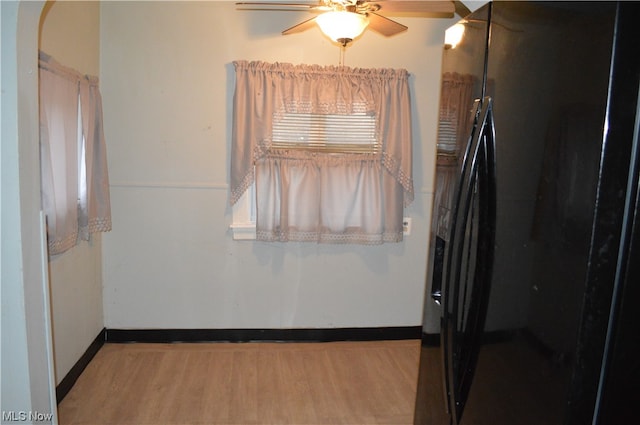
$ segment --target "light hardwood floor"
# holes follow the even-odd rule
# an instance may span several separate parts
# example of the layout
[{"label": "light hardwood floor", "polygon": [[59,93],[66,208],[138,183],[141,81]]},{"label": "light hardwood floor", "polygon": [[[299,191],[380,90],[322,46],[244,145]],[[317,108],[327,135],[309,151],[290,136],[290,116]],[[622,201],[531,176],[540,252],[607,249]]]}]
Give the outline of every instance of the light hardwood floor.
[{"label": "light hardwood floor", "polygon": [[420,340],[398,341],[310,343],[241,343],[105,344],[97,354],[59,406],[60,425],[145,424],[235,424],[239,425],[262,424],[330,425],[337,424],[367,425],[371,424],[412,425],[420,349]]}]

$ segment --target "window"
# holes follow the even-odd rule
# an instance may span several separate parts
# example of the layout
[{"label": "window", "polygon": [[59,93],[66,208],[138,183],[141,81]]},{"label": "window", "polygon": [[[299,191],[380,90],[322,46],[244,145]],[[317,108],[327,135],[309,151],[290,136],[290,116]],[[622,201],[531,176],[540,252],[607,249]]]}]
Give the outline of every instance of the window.
[{"label": "window", "polygon": [[252,238],[252,220],[255,216],[255,238],[264,241],[313,241],[317,242],[373,244],[402,241],[403,207],[413,200],[413,185],[411,177],[411,127],[407,71],[401,70],[374,70],[251,62],[236,62],[236,89],[234,97],[234,120],[231,162],[231,202],[235,207],[232,228],[236,239]]},{"label": "window", "polygon": [[[272,139],[270,149],[287,151],[296,149],[327,154],[353,154],[364,153],[375,154],[380,151],[381,145],[376,134],[376,120],[372,114],[358,113],[349,115],[329,114],[285,113],[281,120],[274,123]],[[256,240],[256,184],[252,184],[236,203],[233,208],[233,223],[231,227],[234,239],[239,240]]]},{"label": "window", "polygon": [[234,240],[256,240],[256,212],[255,185],[251,184],[247,190],[243,193],[233,206],[233,222],[231,225]]},{"label": "window", "polygon": [[39,69],[40,85],[40,136],[42,203],[47,219],[47,232],[50,255],[62,253],[77,244],[78,239],[88,240],[90,233],[109,231],[111,227],[109,188],[105,146],[102,125],[102,107],[97,78],[83,75],[72,69],[63,66],[44,53],[40,53]]}]

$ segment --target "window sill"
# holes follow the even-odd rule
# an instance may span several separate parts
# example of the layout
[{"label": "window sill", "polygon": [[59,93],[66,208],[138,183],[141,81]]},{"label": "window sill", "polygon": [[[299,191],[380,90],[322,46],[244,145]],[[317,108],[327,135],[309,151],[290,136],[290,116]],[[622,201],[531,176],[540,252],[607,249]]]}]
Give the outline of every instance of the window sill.
[{"label": "window sill", "polygon": [[254,223],[243,223],[239,224],[235,224],[229,225],[233,236],[233,240],[256,240],[256,227]]}]

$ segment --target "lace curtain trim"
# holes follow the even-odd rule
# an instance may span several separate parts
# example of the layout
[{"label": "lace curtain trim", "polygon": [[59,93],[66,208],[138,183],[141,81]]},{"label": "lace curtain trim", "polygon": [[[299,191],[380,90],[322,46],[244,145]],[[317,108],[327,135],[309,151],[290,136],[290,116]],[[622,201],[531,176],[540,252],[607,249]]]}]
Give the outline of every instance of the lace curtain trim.
[{"label": "lace curtain trim", "polygon": [[77,244],[78,238],[78,233],[77,231],[67,235],[61,239],[59,238],[48,241],[48,245],[49,253],[52,255],[62,253],[72,248]]},{"label": "lace curtain trim", "polygon": [[298,231],[293,229],[278,231],[272,231],[258,230],[256,236],[257,240],[268,242],[313,242],[335,244],[350,244],[373,245],[379,245],[385,243],[394,243],[401,242],[403,237],[402,232],[387,232],[380,234],[368,234],[355,230],[342,233],[336,233],[324,232],[320,230],[312,232],[308,232]]}]

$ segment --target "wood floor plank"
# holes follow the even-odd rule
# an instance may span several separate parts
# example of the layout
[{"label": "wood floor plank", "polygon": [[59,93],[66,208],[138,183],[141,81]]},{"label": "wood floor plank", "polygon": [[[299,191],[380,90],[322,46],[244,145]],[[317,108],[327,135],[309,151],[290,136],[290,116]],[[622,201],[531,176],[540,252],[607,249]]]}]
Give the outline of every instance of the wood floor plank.
[{"label": "wood floor plank", "polygon": [[316,423],[316,416],[313,401],[310,395],[309,383],[304,375],[300,360],[300,353],[279,350],[260,353],[258,367],[259,374],[258,401],[258,408],[261,417],[266,417],[277,423]]},{"label": "wood floor plank", "polygon": [[231,423],[231,401],[233,394],[229,389],[232,381],[232,368],[234,355],[233,351],[223,351],[221,350],[216,353],[209,353],[208,368],[205,373],[208,384],[205,388],[202,396],[205,401],[202,413],[203,420],[207,423],[216,424],[220,424]]},{"label": "wood floor plank", "polygon": [[250,343],[234,344],[212,343],[156,344],[105,344],[85,370],[75,385],[59,406],[59,417],[61,425],[96,425],[119,424],[188,425],[192,424],[231,425],[293,424],[298,425],[371,424],[408,425],[412,423],[419,354],[419,340],[402,341],[317,343]]},{"label": "wood floor plank", "polygon": [[303,366],[308,379],[311,384],[310,389],[310,395],[313,401],[317,414],[317,420],[319,424],[344,424],[348,422],[350,413],[348,413],[349,407],[343,395],[344,387],[344,379],[336,374],[332,362],[330,351],[318,353],[304,353],[303,360]]}]

